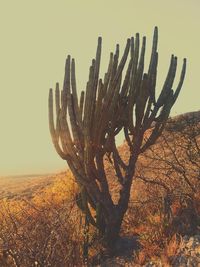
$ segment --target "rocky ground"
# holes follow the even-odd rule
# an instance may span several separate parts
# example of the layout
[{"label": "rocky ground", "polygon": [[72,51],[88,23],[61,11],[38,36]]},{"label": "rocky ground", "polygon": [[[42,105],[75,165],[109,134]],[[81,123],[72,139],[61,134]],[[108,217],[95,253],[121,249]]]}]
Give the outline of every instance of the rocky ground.
[{"label": "rocky ground", "polygon": [[200,235],[196,235],[191,237],[187,236],[184,236],[177,254],[172,260],[172,266],[179,267],[179,266],[184,267],[200,267]]},{"label": "rocky ground", "polygon": [[133,254],[134,248],[137,248],[137,244],[133,241],[129,241],[126,243],[127,247],[124,249],[128,252],[124,255],[125,254],[121,255],[118,252],[118,256],[113,257],[106,260],[104,262],[96,266],[103,267],[130,267],[132,266],[137,267],[141,266],[146,267],[200,267],[200,235],[196,235],[192,236],[185,236],[181,239],[180,244],[180,246],[177,251],[175,255],[168,259],[170,263],[162,263],[162,260],[154,261],[150,261],[144,265],[140,265],[134,262],[134,257],[130,255],[131,251],[131,246]]}]

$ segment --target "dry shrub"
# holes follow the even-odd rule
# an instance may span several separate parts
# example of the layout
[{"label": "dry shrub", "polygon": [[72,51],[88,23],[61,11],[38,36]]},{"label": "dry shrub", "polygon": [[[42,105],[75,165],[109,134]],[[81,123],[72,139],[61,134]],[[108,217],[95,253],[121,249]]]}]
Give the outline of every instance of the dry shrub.
[{"label": "dry shrub", "polygon": [[199,177],[200,169],[200,124],[191,125],[182,128],[180,132],[176,127],[173,131],[167,130],[154,146],[141,156],[137,169],[135,180],[132,191],[132,200],[123,225],[123,231],[127,234],[138,234],[141,248],[136,257],[136,262],[142,265],[144,260],[161,257],[164,266],[171,266],[171,258],[176,255],[178,249],[181,245],[181,237],[178,235],[192,235],[196,233],[200,230],[200,181]]},{"label": "dry shrub", "polygon": [[147,259],[147,256],[144,250],[143,250],[136,252],[135,255],[134,263],[139,265],[140,266],[144,265]]},{"label": "dry shrub", "polygon": [[180,243],[184,242],[182,241],[182,237],[180,235],[179,238],[176,234],[172,236],[172,237],[167,244],[164,249],[164,252],[167,257],[170,258],[173,256],[177,255],[178,250],[180,247]]},{"label": "dry shrub", "polygon": [[52,185],[36,195],[32,200],[23,199],[15,201],[2,200],[0,204],[0,233],[1,249],[0,266],[18,266],[22,267],[33,266],[39,266],[43,267],[50,266],[64,266],[82,266],[82,226],[81,220],[82,216],[77,209],[73,196],[75,192],[71,186],[72,193],[69,194],[70,185],[68,188],[68,194],[66,194],[66,186],[63,186],[64,181],[58,179],[55,182],[54,186]]},{"label": "dry shrub", "polygon": [[165,266],[172,266],[172,262],[173,258],[177,255],[183,243],[182,237],[175,234],[172,237],[168,242],[165,247],[161,255],[161,261],[164,267]]},{"label": "dry shrub", "polygon": [[[199,178],[200,168],[200,148],[199,143],[200,139],[196,137],[196,129],[184,129],[186,130],[179,133],[175,128],[172,133],[166,131],[155,146],[142,156],[139,162],[129,204],[129,208],[124,219],[121,234],[132,235],[138,235],[141,248],[135,255],[135,266],[145,264],[148,260],[160,258],[164,267],[171,266],[171,260],[177,253],[182,241],[177,234],[194,234],[196,230],[200,229],[200,182]],[[74,182],[71,174],[67,172],[67,178],[57,176],[53,184],[37,192],[31,200],[24,199],[1,201],[0,206],[0,266],[18,266],[22,267],[33,266],[63,266],[83,266],[82,251],[84,218],[76,208],[75,197],[78,189]],[[90,228],[88,234],[90,248],[88,257],[92,257],[102,249],[94,229]],[[115,192],[115,183],[110,189],[116,199]],[[110,171],[110,181],[113,181],[113,173]]]}]

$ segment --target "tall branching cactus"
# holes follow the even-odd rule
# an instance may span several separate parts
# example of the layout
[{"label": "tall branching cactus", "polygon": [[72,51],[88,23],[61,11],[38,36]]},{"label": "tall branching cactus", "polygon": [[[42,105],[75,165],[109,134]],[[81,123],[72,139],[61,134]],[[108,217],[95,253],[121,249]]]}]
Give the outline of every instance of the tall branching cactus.
[{"label": "tall branching cactus", "polygon": [[[157,100],[155,93],[157,74],[158,54],[157,50],[158,30],[155,26],[150,62],[148,71],[144,74],[144,65],[146,38],[143,36],[141,48],[139,34],[128,40],[122,56],[119,61],[119,45],[117,45],[115,53],[111,53],[108,67],[103,80],[99,77],[102,40],[99,36],[96,57],[92,62],[89,72],[89,79],[86,87],[86,91],[82,91],[79,100],[76,86],[75,69],[75,62],[69,55],[66,61],[64,83],[61,92],[57,82],[55,93],[55,113],[53,109],[53,89],[49,93],[49,125],[53,143],[58,154],[66,161],[82,191],[78,202],[79,206],[87,215],[91,223],[98,228],[109,244],[118,237],[123,217],[128,207],[132,181],[138,156],[154,143],[161,134],[173,106],[180,92],[184,80],[186,68],[186,59],[184,59],[180,78],[176,91],[172,89],[177,67],[177,58],[172,54],[168,74]],[[105,155],[109,155],[113,163],[117,178],[121,186],[120,195],[118,203],[114,204],[111,197],[104,165]],[[122,129],[130,149],[130,155],[128,163],[123,162],[116,145],[115,138]],[[151,133],[145,140],[145,132],[153,126]],[[92,216],[91,209],[96,210],[96,216]],[[122,74],[127,63],[125,75]],[[53,119],[56,114],[56,120]]]}]

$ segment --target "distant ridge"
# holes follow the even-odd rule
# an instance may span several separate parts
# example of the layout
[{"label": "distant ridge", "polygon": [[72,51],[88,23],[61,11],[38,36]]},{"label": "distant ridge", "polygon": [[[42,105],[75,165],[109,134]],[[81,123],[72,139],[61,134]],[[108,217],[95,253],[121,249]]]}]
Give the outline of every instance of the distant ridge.
[{"label": "distant ridge", "polygon": [[196,111],[190,112],[185,113],[172,117],[169,118],[169,122],[177,122],[181,120],[188,120],[186,121],[194,120],[196,122],[200,122],[200,110]]},{"label": "distant ridge", "polygon": [[192,111],[194,112],[189,112],[185,113],[172,117],[169,118],[165,127],[165,130],[171,131],[172,130],[182,130],[186,127],[190,125],[192,125],[196,124],[196,125],[200,123],[200,111]]},{"label": "distant ridge", "polygon": [[47,174],[43,173],[42,174],[36,173],[38,174],[25,174],[19,175],[21,174],[13,175],[4,175],[0,176],[1,179],[1,177],[6,178],[24,178],[31,177],[29,178],[36,177],[42,177],[56,174],[54,173],[45,173]]}]

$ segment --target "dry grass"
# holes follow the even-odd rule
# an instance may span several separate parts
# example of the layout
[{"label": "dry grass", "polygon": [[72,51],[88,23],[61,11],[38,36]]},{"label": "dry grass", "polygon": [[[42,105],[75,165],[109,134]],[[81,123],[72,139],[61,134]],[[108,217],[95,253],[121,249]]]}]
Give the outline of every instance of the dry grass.
[{"label": "dry grass", "polygon": [[[165,137],[161,137],[156,145],[140,157],[137,167],[137,172],[133,183],[129,208],[123,223],[121,234],[130,236],[135,235],[139,236],[140,248],[135,254],[135,258],[132,266],[141,266],[150,260],[159,261],[165,266],[171,266],[173,257],[177,255],[178,251],[182,244],[181,234],[184,235],[187,231],[192,235],[200,224],[200,197],[198,193],[200,189],[200,182],[198,177],[200,169],[200,153],[197,146],[188,139],[188,135],[184,136],[182,130],[181,135],[177,131],[168,133],[166,130]],[[14,261],[19,261],[19,267],[34,266],[35,262],[39,262],[39,266],[48,266],[47,262],[53,266],[83,266],[82,251],[84,218],[77,209],[74,200],[78,189],[70,172],[50,176],[38,177],[24,177],[15,189],[13,185],[15,179],[1,180],[2,195],[4,199],[0,201],[0,241],[1,251],[0,266],[14,266]],[[115,204],[119,196],[117,192],[120,188],[110,163],[106,161],[106,171],[108,176],[110,189]],[[89,239],[93,242],[88,254],[91,258],[101,250],[98,239],[95,240],[95,229],[89,228]],[[129,152],[125,143],[119,149],[123,160],[127,160]],[[165,196],[170,196],[170,204],[166,207]],[[192,189],[194,185],[196,192]]]},{"label": "dry grass", "polygon": [[76,192],[76,187],[69,172],[67,176],[62,174],[56,176],[54,182],[44,188],[42,187],[34,193],[31,199],[24,198],[18,199],[5,199],[0,201],[0,237],[1,245],[0,250],[1,254],[0,261],[0,266],[18,266],[22,267],[33,266],[82,266],[82,247],[82,225],[80,222],[82,216],[77,209],[73,199]]}]

